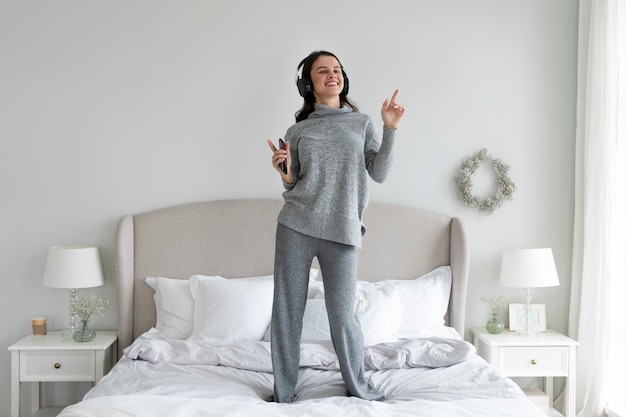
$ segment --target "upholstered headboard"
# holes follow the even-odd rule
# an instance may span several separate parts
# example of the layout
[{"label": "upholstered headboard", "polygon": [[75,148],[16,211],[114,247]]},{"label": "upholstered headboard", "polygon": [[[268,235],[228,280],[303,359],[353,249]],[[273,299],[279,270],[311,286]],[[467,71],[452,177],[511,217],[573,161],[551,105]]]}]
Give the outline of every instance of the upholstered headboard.
[{"label": "upholstered headboard", "polygon": [[[116,273],[118,300],[118,328],[120,352],[138,336],[155,325],[156,315],[152,289],[144,281],[149,275],[184,279],[196,274],[236,277],[267,275],[273,272],[276,219],[283,200],[264,199],[207,201],[175,206],[141,214],[123,217],[119,222],[116,241]],[[463,227],[458,218],[402,206],[371,202],[364,215],[367,232],[359,259],[359,279],[369,281],[416,278],[440,266],[451,265],[453,279],[451,296],[446,322],[463,336],[469,263],[469,248]]]}]

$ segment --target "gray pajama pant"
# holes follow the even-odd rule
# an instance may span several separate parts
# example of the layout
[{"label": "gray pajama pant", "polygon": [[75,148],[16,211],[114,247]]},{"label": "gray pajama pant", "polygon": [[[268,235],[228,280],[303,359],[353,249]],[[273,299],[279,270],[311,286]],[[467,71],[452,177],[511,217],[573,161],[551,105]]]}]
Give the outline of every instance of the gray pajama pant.
[{"label": "gray pajama pant", "polygon": [[358,248],[305,235],[279,224],[277,230],[275,259],[273,312],[272,316],[271,349],[274,377],[274,402],[293,402],[299,369],[302,322],[308,291],[309,273],[313,258],[317,257],[322,271],[325,293],[325,299],[329,320],[332,342],[338,357],[342,376],[350,394],[368,400],[383,400],[384,396],[366,381],[363,374],[363,337],[355,309],[356,279]]}]

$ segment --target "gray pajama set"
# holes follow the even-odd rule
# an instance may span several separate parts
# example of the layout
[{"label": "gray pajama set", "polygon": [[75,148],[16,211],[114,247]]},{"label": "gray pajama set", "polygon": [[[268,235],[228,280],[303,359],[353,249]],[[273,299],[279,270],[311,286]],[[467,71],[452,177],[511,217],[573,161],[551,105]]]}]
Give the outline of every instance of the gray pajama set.
[{"label": "gray pajama set", "polygon": [[338,357],[342,376],[351,395],[370,400],[381,400],[385,397],[367,382],[363,372],[363,337],[355,309],[357,261],[365,229],[362,223],[362,214],[368,203],[367,175],[377,182],[384,182],[392,165],[395,131],[384,128],[381,143],[372,118],[365,114],[353,112],[350,107],[336,108],[315,104],[315,111],[307,118],[290,127],[285,136],[291,147],[292,171],[296,181],[292,184],[284,184],[286,190],[283,194],[285,203],[278,217],[276,240],[274,283],[275,287],[272,320],[272,358],[275,381],[274,388],[274,400],[278,402],[294,402],[299,366],[302,320],[307,296],[309,273],[313,258],[318,258],[323,278],[332,342]]}]

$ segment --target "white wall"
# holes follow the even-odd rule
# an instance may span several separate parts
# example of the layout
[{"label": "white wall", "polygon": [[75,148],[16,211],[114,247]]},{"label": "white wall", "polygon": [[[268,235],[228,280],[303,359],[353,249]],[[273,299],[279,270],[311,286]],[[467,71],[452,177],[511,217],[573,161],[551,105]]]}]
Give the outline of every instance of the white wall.
[{"label": "white wall", "polygon": [[[303,2],[285,0],[255,1],[167,1],[159,0],[91,2],[71,0],[48,2],[1,0],[0,5],[0,187],[2,194],[0,225],[0,314],[4,317],[0,341],[0,415],[9,415],[10,357],[6,347],[29,332],[31,316],[48,315],[50,328],[60,329],[66,324],[67,292],[40,286],[48,246],[55,244],[85,243],[102,247],[107,284],[92,291],[116,301],[113,274],[113,238],[119,217],[178,203],[225,198],[280,197],[281,185],[271,163],[265,139],[283,136],[301,102],[293,82],[297,63],[312,50],[325,48],[339,55],[351,80],[351,97],[376,119],[383,100],[397,87],[408,111],[397,140],[397,161],[388,183],[371,185],[372,200],[411,205],[463,218],[471,241],[471,279],[466,327],[485,325],[489,308],[479,300],[482,295],[504,294],[520,301],[522,292],[498,287],[499,256],[504,248],[553,247],[562,286],[535,291],[535,301],[548,304],[548,326],[566,332],[570,281],[575,103],[577,1],[567,0],[387,0],[378,4],[358,0]],[[484,148],[507,163],[518,189],[513,199],[490,217],[465,206],[457,199],[454,178],[463,158]],[[117,316],[114,311],[91,322],[96,329],[115,329]],[[489,183],[477,177],[477,190],[488,193]]]}]

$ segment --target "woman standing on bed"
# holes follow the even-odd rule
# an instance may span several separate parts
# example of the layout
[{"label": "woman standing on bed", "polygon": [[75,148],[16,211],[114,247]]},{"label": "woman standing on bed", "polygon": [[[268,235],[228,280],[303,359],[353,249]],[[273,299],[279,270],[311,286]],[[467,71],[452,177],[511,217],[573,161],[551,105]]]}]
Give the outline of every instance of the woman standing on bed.
[{"label": "woman standing on bed", "polygon": [[[385,181],[392,165],[395,131],[404,115],[405,108],[396,102],[398,90],[382,105],[383,133],[381,142],[372,118],[358,112],[358,108],[348,99],[348,79],[337,57],[327,51],[314,51],[299,64],[298,89],[304,100],[303,106],[296,114],[296,123],[286,131],[286,149],[277,149],[271,140],[267,141],[273,153],[272,164],[280,174],[286,191],[283,195],[285,203],[278,217],[276,241],[274,281],[275,286],[272,322],[272,357],[274,376],[274,402],[294,402],[299,366],[302,322],[307,296],[310,269],[313,258],[317,257],[322,273],[332,341],[339,360],[342,376],[351,395],[370,400],[384,400],[384,395],[365,380],[363,370],[363,336],[355,311],[357,259],[365,229],[362,223],[362,214],[368,202],[367,175],[377,182]],[[287,172],[280,166],[285,163]]]}]

